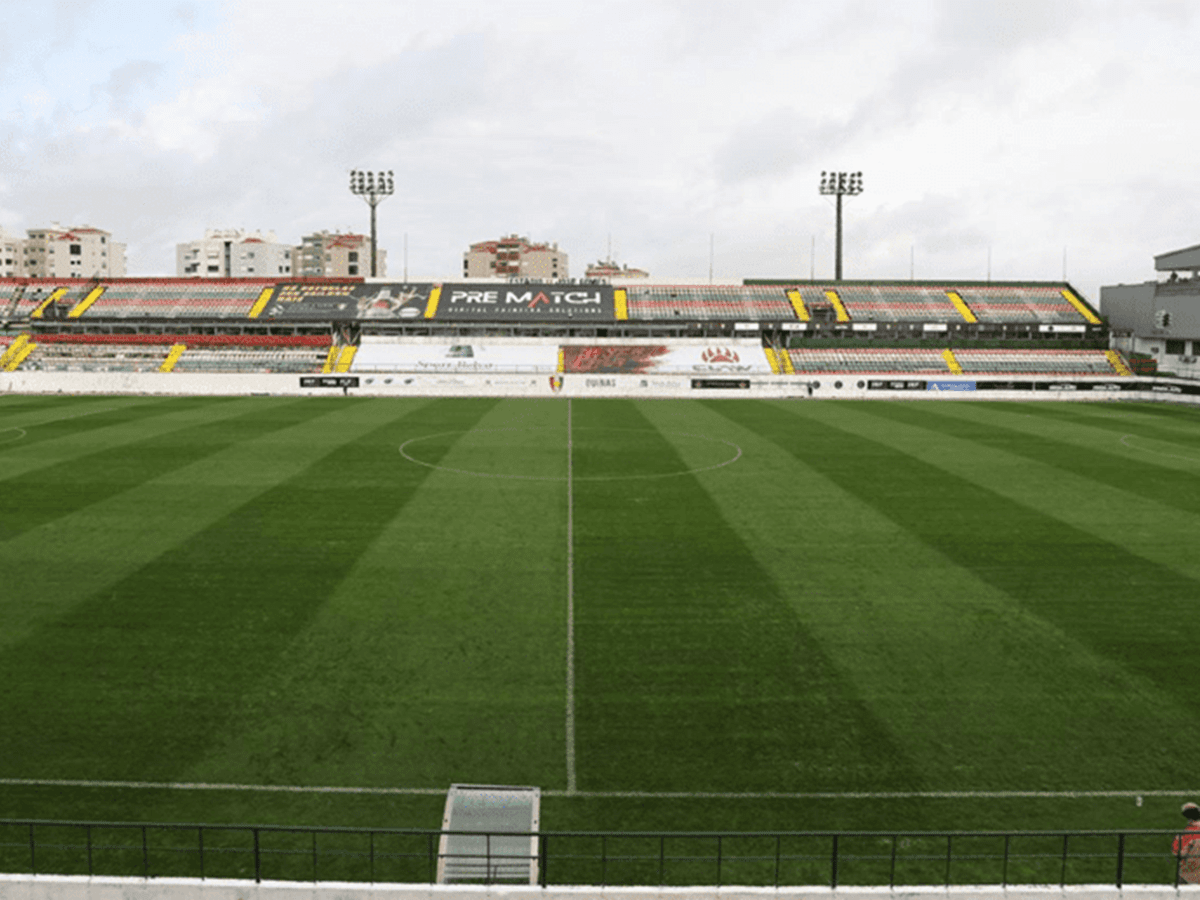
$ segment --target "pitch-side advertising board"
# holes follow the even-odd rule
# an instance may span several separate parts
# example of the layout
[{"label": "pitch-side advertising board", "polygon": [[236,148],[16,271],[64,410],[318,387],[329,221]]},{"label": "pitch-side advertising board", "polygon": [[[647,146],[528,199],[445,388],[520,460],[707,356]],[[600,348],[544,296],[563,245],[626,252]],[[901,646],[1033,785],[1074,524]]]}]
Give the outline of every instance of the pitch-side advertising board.
[{"label": "pitch-side advertising board", "polygon": [[722,341],[699,345],[572,345],[562,347],[563,369],[568,373],[610,373],[614,374],[685,373],[697,376],[772,374],[760,341]]}]

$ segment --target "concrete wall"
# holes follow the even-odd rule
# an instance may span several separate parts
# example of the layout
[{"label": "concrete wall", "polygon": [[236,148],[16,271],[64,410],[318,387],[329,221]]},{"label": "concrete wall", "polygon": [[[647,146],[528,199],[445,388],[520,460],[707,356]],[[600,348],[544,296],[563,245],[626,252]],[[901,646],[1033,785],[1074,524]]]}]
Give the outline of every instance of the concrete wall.
[{"label": "concrete wall", "polygon": [[1030,887],[967,887],[839,888],[657,888],[483,887],[415,885],[367,885],[336,883],[310,883],[177,879],[134,879],[0,875],[0,895],[7,900],[494,900],[652,900],[900,900],[1128,900],[1200,900],[1200,886],[1186,885],[1177,890],[1169,887],[1127,886],[1120,890],[1110,886]]}]

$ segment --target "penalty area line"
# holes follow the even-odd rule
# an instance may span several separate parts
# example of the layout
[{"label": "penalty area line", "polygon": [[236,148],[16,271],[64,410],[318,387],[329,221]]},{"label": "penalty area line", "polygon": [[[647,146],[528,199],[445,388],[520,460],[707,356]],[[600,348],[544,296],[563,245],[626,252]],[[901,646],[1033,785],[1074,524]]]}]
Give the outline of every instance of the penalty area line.
[{"label": "penalty area line", "polygon": [[[1146,797],[1175,797],[1200,795],[1198,788],[1187,790],[1001,790],[840,792],[834,791],[797,792],[642,791],[589,791],[550,789],[541,791],[543,797],[617,799],[828,800],[943,799],[1108,799]],[[140,790],[219,791],[375,795],[444,795],[449,788],[273,785],[191,782],[159,782],[99,780],[0,778],[0,785],[24,787],[60,787]]]}]

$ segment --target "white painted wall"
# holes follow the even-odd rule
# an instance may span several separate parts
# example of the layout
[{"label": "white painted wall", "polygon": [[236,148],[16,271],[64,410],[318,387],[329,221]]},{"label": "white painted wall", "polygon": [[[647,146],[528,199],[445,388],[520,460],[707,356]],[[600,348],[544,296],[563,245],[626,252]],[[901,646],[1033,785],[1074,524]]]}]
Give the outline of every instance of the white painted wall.
[{"label": "white painted wall", "polygon": [[1185,885],[1178,889],[1154,886],[1125,886],[1122,890],[1102,885],[998,888],[992,886],[873,888],[843,887],[835,890],[821,887],[775,888],[724,887],[718,888],[529,887],[521,886],[368,885],[337,883],[261,882],[227,880],[94,878],[57,876],[0,876],[0,895],[7,900],[1182,900],[1200,899],[1200,885]]}]

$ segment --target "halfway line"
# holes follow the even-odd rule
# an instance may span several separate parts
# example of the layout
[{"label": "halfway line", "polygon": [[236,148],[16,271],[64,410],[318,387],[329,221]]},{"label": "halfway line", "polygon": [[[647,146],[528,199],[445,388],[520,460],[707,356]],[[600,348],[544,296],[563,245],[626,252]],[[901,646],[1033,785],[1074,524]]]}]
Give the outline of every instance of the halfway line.
[{"label": "halfway line", "polygon": [[573,443],[571,398],[567,398],[567,594],[566,701],[566,718],[565,727],[567,794],[574,794],[576,790],[575,712],[574,633],[574,583],[573,572],[574,564],[573,541]]}]

